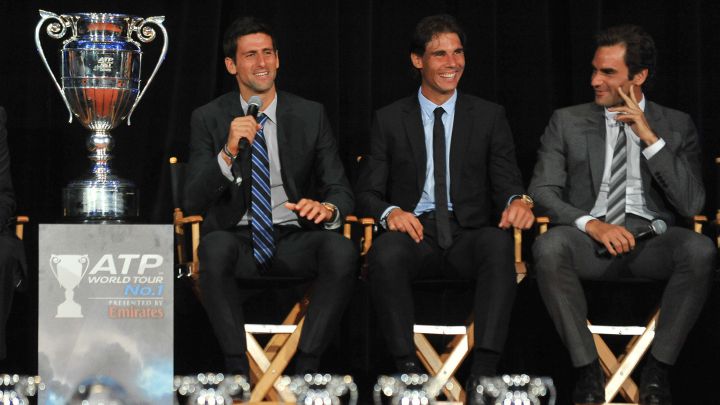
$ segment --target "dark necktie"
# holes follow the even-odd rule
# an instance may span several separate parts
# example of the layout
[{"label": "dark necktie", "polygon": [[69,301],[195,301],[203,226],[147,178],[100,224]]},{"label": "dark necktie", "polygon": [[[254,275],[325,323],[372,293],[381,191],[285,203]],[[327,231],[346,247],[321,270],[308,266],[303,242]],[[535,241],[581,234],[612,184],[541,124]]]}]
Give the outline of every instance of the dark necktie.
[{"label": "dark necktie", "polygon": [[[262,128],[256,132],[255,138],[252,144],[251,199],[250,211],[251,215],[251,227],[254,258],[259,270],[264,271],[270,267],[271,261],[275,248],[273,229],[270,184],[269,156],[263,130]],[[258,123],[263,127],[268,117],[263,114],[258,118]]]},{"label": "dark necktie", "polygon": [[446,249],[452,244],[452,238],[449,219],[448,201],[447,197],[446,162],[445,130],[442,120],[442,116],[445,112],[441,106],[434,110],[433,143],[434,185],[435,211],[435,216],[437,231],[437,243],[441,248]]},{"label": "dark necktie", "polygon": [[619,124],[619,131],[614,150],[610,174],[611,174],[609,186],[606,220],[607,223],[625,226],[626,196],[627,166],[627,154],[625,124],[621,122]]}]

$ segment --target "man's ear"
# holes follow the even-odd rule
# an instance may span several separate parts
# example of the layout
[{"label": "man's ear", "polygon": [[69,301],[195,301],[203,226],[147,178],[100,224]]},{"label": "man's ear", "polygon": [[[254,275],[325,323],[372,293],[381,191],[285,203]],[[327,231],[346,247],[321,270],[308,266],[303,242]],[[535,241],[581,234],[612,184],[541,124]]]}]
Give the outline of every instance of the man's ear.
[{"label": "man's ear", "polygon": [[423,68],[423,64],[422,55],[414,54],[416,53],[411,53],[410,56],[411,61],[413,65],[416,69],[421,69]]},{"label": "man's ear", "polygon": [[642,69],[641,71],[637,73],[632,77],[631,82],[635,85],[639,87],[647,80],[649,71],[647,70],[649,69]]},{"label": "man's ear", "polygon": [[234,61],[232,58],[226,57],[224,60],[226,68],[226,69],[230,74],[235,75],[237,74],[237,69]]}]

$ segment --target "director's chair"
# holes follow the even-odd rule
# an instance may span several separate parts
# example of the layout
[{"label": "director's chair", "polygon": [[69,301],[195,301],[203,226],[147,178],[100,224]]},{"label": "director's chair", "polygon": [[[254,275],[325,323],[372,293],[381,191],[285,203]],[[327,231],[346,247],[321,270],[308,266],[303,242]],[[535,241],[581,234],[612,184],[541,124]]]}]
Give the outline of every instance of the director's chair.
[{"label": "director's chair", "polygon": [[[309,302],[306,294],[300,301],[296,302],[281,324],[245,324],[245,333],[247,345],[247,355],[250,366],[250,378],[254,385],[249,402],[261,402],[267,399],[276,402],[295,402],[294,396],[279,383],[279,379],[292,359],[297,350],[305,315]],[[193,281],[193,289],[200,299],[202,299],[197,283],[200,271],[198,248],[200,240],[200,225],[203,220],[202,216],[185,216],[181,208],[181,203],[183,194],[186,165],[179,163],[177,158],[173,157],[169,159],[170,166],[172,194],[174,207],[173,220],[175,237],[177,277],[190,277]],[[259,343],[255,335],[272,335],[264,346]]]},{"label": "director's chair", "polygon": [[[607,379],[605,386],[605,399],[609,405],[614,403],[611,402],[619,393],[626,402],[614,404],[630,404],[637,405],[639,401],[639,390],[631,375],[651,345],[654,339],[657,320],[661,309],[657,307],[646,324],[642,326],[620,326],[594,325],[588,319],[587,324],[593,336],[601,366]],[[603,335],[632,336],[621,354],[616,356],[602,337]],[[539,225],[539,233],[542,234],[546,232],[550,222],[548,217],[539,217],[535,220]],[[708,220],[705,216],[695,216],[693,226],[695,232],[702,233],[702,224]]]},{"label": "director's chair", "polygon": [[[449,402],[464,402],[466,395],[462,386],[454,376],[457,370],[469,353],[474,344],[474,323],[471,315],[468,324],[452,326],[440,325],[428,325],[416,324],[413,329],[416,352],[417,357],[431,376],[435,377],[434,381],[438,390],[442,389]],[[360,224],[362,228],[361,247],[360,247],[362,259],[364,259],[372,244],[373,235],[376,230],[374,220],[370,218],[347,217],[345,228],[345,236],[350,238],[351,230],[351,224]],[[518,229],[513,230],[516,279],[519,284],[527,275],[527,267],[522,258],[522,231]],[[439,354],[426,335],[442,335],[454,337]],[[366,267],[365,260],[361,260],[362,265]]]},{"label": "director's chair", "polygon": [[[474,345],[474,324],[471,313],[468,325],[451,326],[429,325],[414,324],[414,339],[416,350],[416,354],[423,365],[430,375],[434,377],[437,389],[441,387],[448,401],[455,402],[465,402],[466,394],[463,388],[454,375]],[[522,258],[522,232],[519,228],[513,230],[516,280],[519,284],[527,275],[527,267]],[[427,335],[444,335],[455,337],[445,346],[442,353],[438,353],[428,339]]]}]

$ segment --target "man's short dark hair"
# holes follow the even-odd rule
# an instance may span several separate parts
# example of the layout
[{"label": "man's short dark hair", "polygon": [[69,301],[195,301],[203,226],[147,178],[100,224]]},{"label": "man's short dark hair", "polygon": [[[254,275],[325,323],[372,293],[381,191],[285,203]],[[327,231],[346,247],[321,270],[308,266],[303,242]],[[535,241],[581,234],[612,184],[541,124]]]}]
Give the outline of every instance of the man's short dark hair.
[{"label": "man's short dark hair", "polygon": [[267,23],[255,17],[249,16],[244,17],[240,17],[235,20],[229,25],[224,34],[223,41],[223,49],[225,57],[235,59],[237,48],[237,39],[243,36],[258,33],[262,33],[271,37],[274,49],[277,50],[277,43],[272,31],[271,26]]},{"label": "man's short dark hair", "polygon": [[655,74],[657,54],[654,42],[651,36],[640,27],[635,25],[622,25],[608,28],[600,32],[596,37],[596,41],[597,47],[611,46],[616,45],[624,45],[626,49],[625,56],[625,63],[628,67],[629,75],[628,79],[632,79],[635,75],[639,73],[644,69],[648,69],[648,76],[645,83],[649,85]]},{"label": "man's short dark hair", "polygon": [[419,21],[415,28],[411,41],[410,52],[414,54],[422,56],[424,53],[427,45],[436,35],[444,33],[453,33],[457,34],[463,47],[466,40],[466,35],[454,17],[446,14],[440,14],[426,17]]}]

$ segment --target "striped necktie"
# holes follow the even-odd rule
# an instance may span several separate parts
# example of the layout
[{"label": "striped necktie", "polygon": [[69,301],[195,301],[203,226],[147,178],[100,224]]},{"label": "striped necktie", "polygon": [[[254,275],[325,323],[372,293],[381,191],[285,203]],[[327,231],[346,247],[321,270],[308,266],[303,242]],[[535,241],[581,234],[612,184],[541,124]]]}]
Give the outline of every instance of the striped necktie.
[{"label": "striped necktie", "polygon": [[[273,232],[272,210],[270,186],[269,155],[263,129],[261,128],[256,133],[255,138],[252,144],[251,199],[250,211],[251,217],[251,227],[254,258],[259,270],[264,271],[268,270],[271,264],[271,260],[275,250],[275,244]],[[257,122],[263,127],[268,117],[262,113]]]},{"label": "striped necktie", "polygon": [[626,197],[627,169],[627,145],[625,127],[625,123],[619,122],[619,131],[614,150],[610,174],[611,174],[609,186],[607,210],[605,221],[610,224],[625,225]]}]

